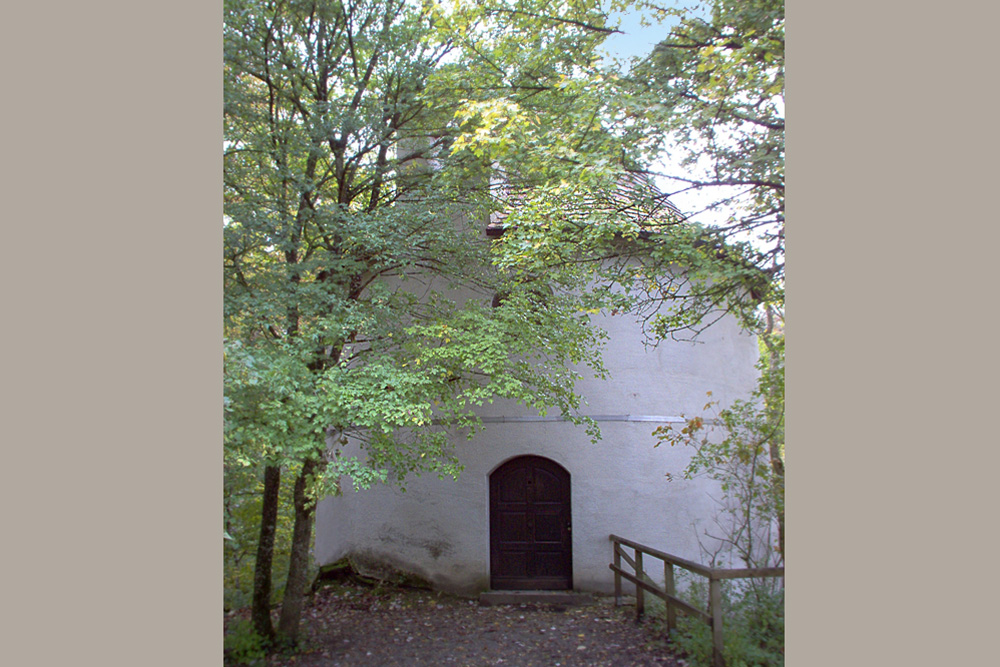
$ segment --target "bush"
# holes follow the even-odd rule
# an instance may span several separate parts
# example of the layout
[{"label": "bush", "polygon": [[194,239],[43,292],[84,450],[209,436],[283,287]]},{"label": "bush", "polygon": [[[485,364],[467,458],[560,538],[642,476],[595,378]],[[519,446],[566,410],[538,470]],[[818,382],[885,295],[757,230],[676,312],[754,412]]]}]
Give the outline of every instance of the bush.
[{"label": "bush", "polygon": [[252,623],[246,619],[233,620],[224,639],[224,651],[226,664],[233,665],[250,665],[266,658],[268,642],[254,631]]},{"label": "bush", "polygon": [[[784,665],[784,590],[776,580],[744,582],[723,581],[723,654],[727,667],[780,667]],[[712,649],[711,628],[703,621],[679,612],[677,616],[677,628],[670,638],[671,643],[684,652],[690,667],[710,667],[712,663]],[[690,600],[702,608],[707,598],[707,584],[691,585],[688,593],[701,600]]]}]

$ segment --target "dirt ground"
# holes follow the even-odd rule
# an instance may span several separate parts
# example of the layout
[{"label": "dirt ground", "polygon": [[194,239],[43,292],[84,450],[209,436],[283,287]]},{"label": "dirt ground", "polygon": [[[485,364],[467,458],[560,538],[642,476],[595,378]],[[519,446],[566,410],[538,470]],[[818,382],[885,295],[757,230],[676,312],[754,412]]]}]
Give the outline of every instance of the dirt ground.
[{"label": "dirt ground", "polygon": [[[638,667],[657,666],[684,667],[684,661],[671,654],[664,641],[660,623],[655,618],[636,624],[633,607],[614,608],[613,598],[596,597],[593,603],[579,606],[523,605],[480,606],[478,601],[418,589],[366,586],[348,581],[329,584],[319,589],[304,612],[300,648],[296,655],[272,655],[266,664],[270,667],[430,666],[449,665],[468,667],[503,665],[513,667]],[[249,613],[245,610],[227,616],[227,621]]]}]

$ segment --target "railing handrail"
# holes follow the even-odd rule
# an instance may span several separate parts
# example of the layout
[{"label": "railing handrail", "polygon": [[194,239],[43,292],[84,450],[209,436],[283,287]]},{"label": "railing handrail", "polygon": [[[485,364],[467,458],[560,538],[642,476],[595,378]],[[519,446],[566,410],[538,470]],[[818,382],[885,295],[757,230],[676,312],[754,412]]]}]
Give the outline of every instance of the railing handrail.
[{"label": "railing handrail", "polygon": [[711,579],[724,579],[784,576],[784,567],[746,568],[714,568],[667,553],[614,534],[610,534],[609,538],[611,542],[623,544],[643,553],[702,575]]},{"label": "railing handrail", "polygon": [[612,534],[610,540],[630,547],[636,550],[684,568],[704,576],[711,576],[712,569],[703,565],[638,543],[616,535]]}]

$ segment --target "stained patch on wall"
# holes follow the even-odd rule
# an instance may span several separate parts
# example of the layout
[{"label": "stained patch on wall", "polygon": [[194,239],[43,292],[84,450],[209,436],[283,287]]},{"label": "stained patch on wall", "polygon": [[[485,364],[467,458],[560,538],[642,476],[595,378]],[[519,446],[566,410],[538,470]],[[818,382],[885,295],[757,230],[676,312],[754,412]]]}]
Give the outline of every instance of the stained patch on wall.
[{"label": "stained patch on wall", "polygon": [[[408,551],[420,550],[426,552],[434,561],[453,552],[453,546],[439,528],[432,524],[425,524],[421,526],[414,526],[413,534],[406,534],[388,525],[383,525],[379,534],[380,540],[387,545],[393,545]],[[416,538],[418,534],[423,536]]]}]

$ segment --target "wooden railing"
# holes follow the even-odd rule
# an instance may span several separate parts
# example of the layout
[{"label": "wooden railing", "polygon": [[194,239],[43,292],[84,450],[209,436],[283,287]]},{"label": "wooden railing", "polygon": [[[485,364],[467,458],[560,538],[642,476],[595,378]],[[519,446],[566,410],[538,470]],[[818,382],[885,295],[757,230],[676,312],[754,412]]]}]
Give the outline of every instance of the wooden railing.
[{"label": "wooden railing", "polygon": [[[676,627],[676,611],[680,610],[706,622],[712,628],[713,658],[713,667],[724,667],[721,581],[725,579],[760,577],[784,577],[784,567],[729,569],[714,569],[652,548],[612,534],[610,538],[613,544],[613,562],[609,566],[615,574],[614,585],[616,606],[621,606],[623,578],[636,585],[636,615],[637,619],[645,613],[645,591],[665,601],[666,607],[666,622],[668,633]],[[709,579],[708,613],[676,597],[674,570],[676,566]],[[658,587],[644,569],[643,554],[662,560],[664,568],[664,585],[662,589]],[[622,569],[623,560],[633,569],[634,575]],[[623,546],[633,549],[633,557],[623,550]]]}]

